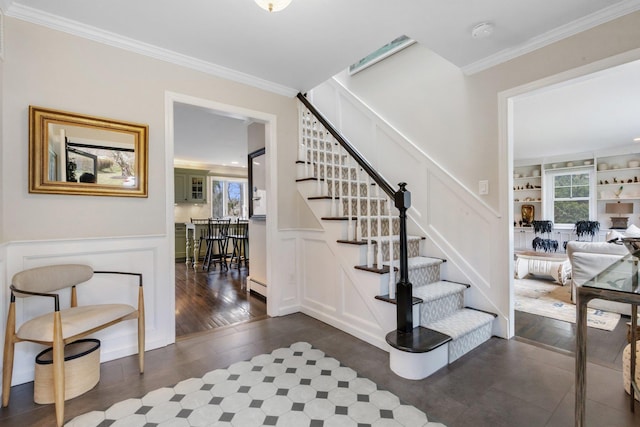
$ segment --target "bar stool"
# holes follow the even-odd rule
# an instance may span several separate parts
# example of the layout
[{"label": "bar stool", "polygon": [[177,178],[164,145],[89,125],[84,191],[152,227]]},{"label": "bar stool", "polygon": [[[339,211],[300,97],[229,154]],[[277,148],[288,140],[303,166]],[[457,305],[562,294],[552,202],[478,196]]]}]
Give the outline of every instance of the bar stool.
[{"label": "bar stool", "polygon": [[228,233],[229,231],[230,219],[210,219],[208,222],[207,232],[204,238],[207,244],[205,258],[203,264],[203,270],[206,266],[208,272],[213,262],[214,266],[216,261],[220,261],[221,268],[228,268],[226,260],[228,243]]},{"label": "bar stool", "polygon": [[247,250],[246,244],[248,241],[248,220],[242,220],[238,218],[237,222],[231,225],[228,237],[231,241],[233,250],[229,264],[235,263],[238,269],[241,267],[243,262],[246,268],[248,259],[246,250]]}]

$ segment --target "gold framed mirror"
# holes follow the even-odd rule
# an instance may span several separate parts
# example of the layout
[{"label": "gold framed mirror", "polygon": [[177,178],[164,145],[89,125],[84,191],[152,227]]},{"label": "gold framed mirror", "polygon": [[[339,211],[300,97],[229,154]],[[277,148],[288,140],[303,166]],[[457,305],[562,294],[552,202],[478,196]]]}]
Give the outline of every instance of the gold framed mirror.
[{"label": "gold framed mirror", "polygon": [[36,193],[90,195],[103,196],[148,197],[148,129],[147,125],[85,115],[38,107],[29,106],[29,193]]}]

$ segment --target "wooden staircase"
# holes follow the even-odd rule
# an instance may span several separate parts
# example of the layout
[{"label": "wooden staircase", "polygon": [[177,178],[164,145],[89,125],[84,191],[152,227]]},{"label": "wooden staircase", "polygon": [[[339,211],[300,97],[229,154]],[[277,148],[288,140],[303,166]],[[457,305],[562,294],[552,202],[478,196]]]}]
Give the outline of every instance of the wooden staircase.
[{"label": "wooden staircase", "polygon": [[[396,293],[397,275],[403,269],[402,252],[406,252],[406,263],[410,301],[409,314],[399,314],[404,307],[398,307],[398,325],[389,324],[386,339],[390,346],[391,367],[398,375],[413,379],[424,378],[449,363],[453,362],[491,337],[495,315],[464,306],[464,293],[470,286],[441,279],[441,267],[446,260],[424,256],[424,236],[408,235],[403,239],[401,212],[395,207],[407,196],[401,191],[393,192],[394,198],[381,189],[380,176],[370,176],[371,167],[352,155],[354,150],[345,148],[343,144],[348,142],[336,137],[335,131],[304,98],[300,116],[300,147],[298,155],[298,189],[317,219],[324,225],[327,239],[333,239],[340,244],[353,246],[353,259],[344,261],[367,274],[372,287],[378,287],[375,298],[395,312],[398,299]],[[407,316],[406,327],[402,316]]]}]

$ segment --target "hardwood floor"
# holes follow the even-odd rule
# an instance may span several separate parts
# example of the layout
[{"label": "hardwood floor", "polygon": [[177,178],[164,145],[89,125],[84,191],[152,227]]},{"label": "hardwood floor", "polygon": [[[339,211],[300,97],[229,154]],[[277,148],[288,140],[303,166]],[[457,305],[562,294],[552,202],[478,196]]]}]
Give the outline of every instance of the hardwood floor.
[{"label": "hardwood floor", "polygon": [[208,272],[199,266],[197,270],[187,266],[184,262],[176,262],[176,336],[180,337],[209,330],[220,327],[265,318],[266,314],[266,301],[258,295],[246,293],[246,280],[248,273],[248,268],[231,268],[221,271],[219,266]]}]

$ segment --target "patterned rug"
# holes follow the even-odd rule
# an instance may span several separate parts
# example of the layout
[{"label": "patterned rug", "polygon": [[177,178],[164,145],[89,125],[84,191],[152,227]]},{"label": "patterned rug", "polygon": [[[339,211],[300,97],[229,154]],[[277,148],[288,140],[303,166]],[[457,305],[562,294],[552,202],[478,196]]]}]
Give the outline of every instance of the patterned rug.
[{"label": "patterned rug", "polygon": [[138,399],[129,399],[115,404],[105,411],[94,411],[77,417],[67,423],[67,427],[128,426],[226,426],[246,427],[261,426],[321,427],[358,426],[413,426],[444,427],[441,423],[429,422],[425,413],[400,401],[394,394],[378,388],[376,384],[306,343],[301,342],[234,364],[225,369],[214,370],[199,378],[187,379],[173,386],[155,390]]},{"label": "patterned rug", "polygon": [[[570,286],[561,286],[552,282],[548,282],[528,279],[514,279],[515,297],[515,310],[521,311],[572,323],[576,323],[576,306],[571,301],[571,290]],[[620,314],[589,308],[587,314],[587,326],[610,331],[615,328],[620,318]]]}]

